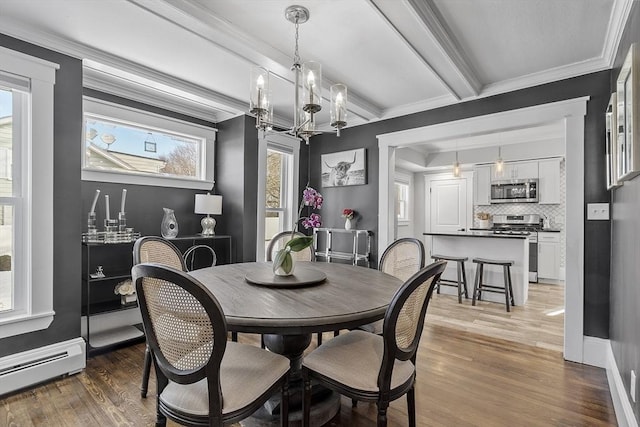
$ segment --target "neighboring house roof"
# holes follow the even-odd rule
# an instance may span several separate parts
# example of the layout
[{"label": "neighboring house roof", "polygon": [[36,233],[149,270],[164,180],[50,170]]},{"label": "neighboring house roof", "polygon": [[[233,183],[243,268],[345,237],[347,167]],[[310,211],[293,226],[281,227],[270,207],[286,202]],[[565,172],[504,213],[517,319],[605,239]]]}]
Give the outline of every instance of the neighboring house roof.
[{"label": "neighboring house roof", "polygon": [[146,157],[111,151],[103,149],[92,143],[86,148],[90,151],[91,161],[91,166],[98,168],[117,168],[132,171],[157,173],[165,166],[166,162],[162,160]]}]

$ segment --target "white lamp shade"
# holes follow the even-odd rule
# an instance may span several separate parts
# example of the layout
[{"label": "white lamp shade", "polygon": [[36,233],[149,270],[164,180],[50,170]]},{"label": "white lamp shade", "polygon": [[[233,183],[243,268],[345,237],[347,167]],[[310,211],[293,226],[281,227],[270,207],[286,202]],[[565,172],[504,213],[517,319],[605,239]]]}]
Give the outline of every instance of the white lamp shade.
[{"label": "white lamp shade", "polygon": [[222,214],[222,196],[218,195],[211,195],[209,193],[205,194],[195,194],[195,208],[194,210],[196,214],[207,214],[218,215]]}]

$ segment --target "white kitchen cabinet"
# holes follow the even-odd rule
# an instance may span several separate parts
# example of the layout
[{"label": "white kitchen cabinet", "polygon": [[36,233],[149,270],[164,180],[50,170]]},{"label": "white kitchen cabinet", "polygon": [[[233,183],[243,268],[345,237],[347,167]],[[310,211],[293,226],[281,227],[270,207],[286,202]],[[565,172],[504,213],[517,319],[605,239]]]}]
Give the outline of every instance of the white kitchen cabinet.
[{"label": "white kitchen cabinet", "polygon": [[544,278],[558,280],[559,278],[560,266],[560,233],[554,232],[538,232],[538,278],[542,280]]},{"label": "white kitchen cabinet", "polygon": [[474,205],[490,205],[490,192],[491,170],[491,166],[480,166],[474,167]]},{"label": "white kitchen cabinet", "polygon": [[539,200],[540,204],[561,204],[560,185],[560,166],[562,158],[554,158],[553,159],[541,160],[538,162],[539,178],[539,188],[538,186]]},{"label": "white kitchen cabinet", "polygon": [[525,179],[534,179],[539,177],[538,165],[538,161],[527,161],[523,162],[514,162],[504,163],[502,173],[497,172],[495,165],[491,166],[492,170],[491,177],[493,181],[500,180]]}]

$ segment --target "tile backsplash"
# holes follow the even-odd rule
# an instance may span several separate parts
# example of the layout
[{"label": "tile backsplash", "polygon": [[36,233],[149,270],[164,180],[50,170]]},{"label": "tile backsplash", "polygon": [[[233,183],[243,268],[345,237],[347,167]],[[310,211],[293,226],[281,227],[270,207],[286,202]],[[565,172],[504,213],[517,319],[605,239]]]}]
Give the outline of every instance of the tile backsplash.
[{"label": "tile backsplash", "polygon": [[565,233],[566,180],[565,161],[562,160],[560,170],[560,194],[562,203],[553,205],[533,203],[518,203],[496,204],[485,206],[474,206],[474,227],[479,227],[478,219],[476,215],[480,212],[487,212],[492,216],[498,214],[512,215],[533,214],[547,215],[550,220],[550,227],[556,229],[560,229],[560,243],[561,247],[560,256],[560,267],[564,269],[565,263],[565,248],[566,244]]}]

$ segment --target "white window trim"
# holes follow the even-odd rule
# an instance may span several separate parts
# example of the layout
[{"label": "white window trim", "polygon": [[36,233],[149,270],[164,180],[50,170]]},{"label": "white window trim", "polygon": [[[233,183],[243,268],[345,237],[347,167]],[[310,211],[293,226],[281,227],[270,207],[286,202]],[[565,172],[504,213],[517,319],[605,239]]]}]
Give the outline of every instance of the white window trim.
[{"label": "white window trim", "polygon": [[296,210],[299,202],[298,180],[299,172],[299,162],[300,140],[292,136],[286,134],[272,133],[267,133],[260,131],[258,137],[258,186],[257,195],[256,260],[265,260],[265,254],[264,240],[265,230],[266,202],[266,179],[267,157],[267,148],[272,145],[279,146],[291,151],[293,156],[292,179],[292,215],[298,214]]},{"label": "white window trim", "polygon": [[[11,316],[0,316],[0,338],[8,337],[48,328],[54,319],[53,300],[53,164],[54,95],[55,71],[60,68],[57,64],[0,47],[0,67],[4,71],[29,78],[31,87],[31,115],[28,122],[32,124],[27,139],[27,147],[23,161],[26,166],[27,183],[26,187],[28,194],[23,205],[23,235],[24,249],[20,255],[25,260],[24,283],[29,284],[26,296],[27,300],[26,310]],[[35,219],[37,228],[33,223]]]},{"label": "white window trim", "polygon": [[154,186],[203,190],[210,190],[214,184],[215,144],[217,129],[207,127],[165,116],[106,101],[88,97],[83,97],[83,112],[94,115],[107,117],[123,121],[147,126],[158,129],[181,133],[206,139],[202,154],[203,169],[206,176],[202,179],[158,176],[143,174],[124,173],[116,171],[99,171],[85,168],[85,142],[83,137],[81,153],[83,166],[81,176],[82,181],[92,181]]}]

